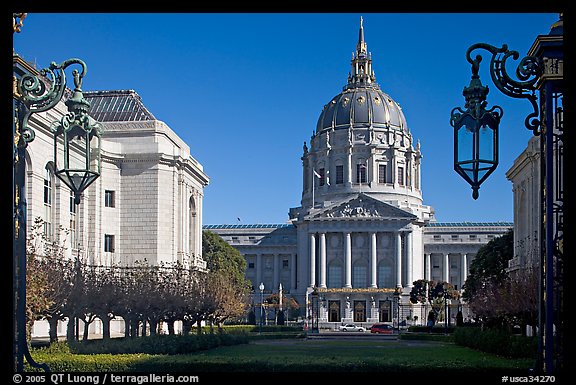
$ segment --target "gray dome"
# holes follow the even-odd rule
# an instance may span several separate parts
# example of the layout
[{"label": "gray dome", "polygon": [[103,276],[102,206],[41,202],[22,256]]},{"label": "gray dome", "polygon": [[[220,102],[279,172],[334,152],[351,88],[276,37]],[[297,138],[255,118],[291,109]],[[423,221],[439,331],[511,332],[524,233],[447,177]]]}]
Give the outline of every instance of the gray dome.
[{"label": "gray dome", "polygon": [[375,83],[366,87],[346,87],[343,92],[334,97],[324,108],[318,120],[316,131],[318,133],[326,129],[346,129],[350,127],[371,127],[391,128],[408,132],[408,127],[403,113],[399,105],[387,94],[381,91]]}]

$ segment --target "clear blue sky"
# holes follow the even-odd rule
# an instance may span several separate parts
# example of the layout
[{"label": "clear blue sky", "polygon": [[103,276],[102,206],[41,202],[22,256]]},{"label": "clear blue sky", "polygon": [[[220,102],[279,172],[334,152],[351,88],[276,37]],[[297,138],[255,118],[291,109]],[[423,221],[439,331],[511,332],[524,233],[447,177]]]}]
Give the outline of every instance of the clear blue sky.
[{"label": "clear blue sky", "polygon": [[[453,171],[453,134],[449,121],[451,108],[465,104],[461,89],[470,81],[470,67],[465,58],[467,48],[478,41],[500,46],[505,43],[524,57],[538,34],[547,34],[551,25],[558,20],[558,13],[461,14],[453,13],[231,13],[211,14],[99,13],[67,14],[29,13],[20,34],[14,34],[14,51],[40,68],[75,57],[85,60],[89,70],[83,84],[83,90],[135,89],[151,113],[171,127],[190,147],[192,156],[202,164],[210,179],[204,198],[204,224],[222,224],[253,223],[285,223],[288,218],[288,209],[300,205],[302,186],[302,144],[309,141],[323,106],[342,90],[349,72],[351,55],[357,42],[360,16],[364,18],[365,39],[372,56],[376,79],[382,89],[401,105],[413,137],[420,140],[423,155],[422,184],[424,203],[434,207],[438,221],[513,221],[512,185],[504,176],[531,136],[523,122],[531,107],[527,101],[503,96],[491,82],[487,69],[489,57],[485,54],[480,73],[482,81],[490,87],[489,106],[500,105],[504,110],[501,126],[499,167],[481,187],[479,200],[474,201],[468,184]],[[514,74],[517,61],[509,72]]]}]

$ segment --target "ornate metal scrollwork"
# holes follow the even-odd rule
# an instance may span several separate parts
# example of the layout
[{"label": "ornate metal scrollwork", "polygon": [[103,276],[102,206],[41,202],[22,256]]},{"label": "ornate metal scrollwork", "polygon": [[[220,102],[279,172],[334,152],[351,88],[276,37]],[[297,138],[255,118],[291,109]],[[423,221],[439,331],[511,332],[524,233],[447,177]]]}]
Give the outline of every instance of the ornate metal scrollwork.
[{"label": "ornate metal scrollwork", "polygon": [[66,88],[66,79],[65,70],[69,65],[77,64],[82,67],[82,71],[74,70],[73,73],[75,84],[77,88],[81,86],[82,78],[86,75],[87,67],[85,63],[81,60],[76,58],[71,58],[59,64],[52,62],[49,67],[39,71],[39,76],[29,73],[22,75],[18,81],[15,96],[25,107],[20,106],[19,111],[23,115],[21,119],[20,132],[21,136],[17,146],[25,146],[34,139],[34,131],[28,127],[28,121],[31,114],[45,111],[51,109],[61,100]]},{"label": "ornate metal scrollwork", "polygon": [[481,56],[477,55],[475,59],[472,59],[471,54],[474,50],[480,49],[484,49],[492,54],[490,65],[490,73],[492,80],[497,88],[504,94],[513,98],[523,98],[528,99],[533,108],[533,112],[528,115],[525,120],[525,126],[529,129],[533,131],[534,135],[539,135],[540,123],[538,109],[536,90],[535,85],[541,73],[541,67],[536,57],[532,56],[527,56],[521,59],[516,70],[516,77],[520,80],[515,80],[510,77],[506,69],[506,62],[510,56],[517,61],[519,57],[519,52],[508,50],[508,46],[505,44],[500,48],[484,43],[478,43],[469,47],[466,53],[466,57],[469,63],[478,65],[481,60]]}]

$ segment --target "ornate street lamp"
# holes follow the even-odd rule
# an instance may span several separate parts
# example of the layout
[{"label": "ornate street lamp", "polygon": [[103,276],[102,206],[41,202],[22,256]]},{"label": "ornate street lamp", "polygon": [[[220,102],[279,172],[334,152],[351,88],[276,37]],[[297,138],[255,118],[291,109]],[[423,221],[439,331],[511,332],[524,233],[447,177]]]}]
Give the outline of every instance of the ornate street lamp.
[{"label": "ornate street lamp", "polygon": [[[81,89],[82,79],[86,71],[86,66],[81,60],[71,59],[60,65],[65,66],[76,62],[82,66],[82,74],[75,70],[73,72],[75,87],[72,97],[65,102],[69,111],[60,121],[53,123],[52,130],[54,137],[54,150],[55,174],[60,179],[71,189],[75,197],[74,203],[79,205],[82,192],[93,182],[97,179],[101,172],[100,139],[102,132],[102,126],[87,114],[91,104],[84,97]],[[58,156],[60,143],[63,147],[63,158],[61,162]]]},{"label": "ornate street lamp", "polygon": [[[79,204],[81,193],[100,175],[99,153],[101,129],[100,125],[87,115],[90,104],[83,98],[81,90],[82,79],[85,75],[87,70],[85,63],[79,59],[70,59],[58,64],[52,62],[49,67],[41,70],[35,75],[32,70],[23,69],[21,65],[22,61],[14,54],[13,83],[13,229],[13,328],[14,332],[13,345],[14,371],[21,373],[24,369],[24,356],[32,367],[49,371],[48,365],[36,363],[31,356],[28,347],[26,336],[26,238],[27,237],[25,180],[26,172],[26,147],[34,140],[35,132],[28,124],[32,114],[46,111],[54,107],[62,98],[66,90],[65,69],[71,65],[81,65],[82,71],[73,70],[75,86],[74,94],[66,103],[69,111],[60,122],[52,125],[55,136],[55,153],[56,175],[70,187],[75,196],[75,203]],[[63,135],[64,155],[65,160],[62,168],[58,169],[57,148],[60,135]],[[14,22],[14,32],[20,32],[22,22],[26,14],[13,14]],[[82,167],[73,165],[76,160],[84,160]],[[79,146],[76,141],[83,144]]]},{"label": "ornate street lamp", "polygon": [[538,79],[539,69],[537,58],[530,56],[523,58],[517,67],[516,74],[520,81],[512,80],[506,71],[506,61],[510,56],[516,61],[519,56],[518,51],[509,51],[506,44],[499,48],[483,43],[478,43],[469,47],[466,53],[467,60],[472,66],[472,76],[469,86],[464,88],[463,93],[466,102],[464,111],[459,107],[454,108],[451,112],[450,124],[454,127],[454,169],[460,175],[472,186],[474,200],[478,198],[478,190],[481,184],[496,168],[498,164],[498,130],[503,111],[501,107],[495,106],[488,110],[486,98],[489,91],[488,87],[482,85],[478,73],[482,56],[478,55],[472,60],[471,53],[479,48],[489,51],[492,55],[490,66],[491,78],[498,89],[506,95],[515,98],[524,98],[529,100],[534,110],[525,118],[525,126],[533,131],[537,136],[540,125],[534,85]]},{"label": "ornate street lamp", "polygon": [[394,292],[394,296],[396,300],[397,308],[397,324],[398,332],[400,335],[400,305],[402,289],[400,287],[396,287],[395,291]]},{"label": "ornate street lamp", "polygon": [[314,287],[312,293],[310,294],[311,298],[311,311],[312,319],[311,332],[314,333],[318,333],[319,331],[319,295],[317,287]]},{"label": "ornate street lamp", "polygon": [[260,293],[261,293],[260,312],[259,332],[260,333],[262,332],[263,316],[264,318],[263,311],[263,305],[264,307],[263,298],[263,294],[265,287],[262,281],[259,286]]},{"label": "ornate street lamp", "polygon": [[503,111],[498,105],[486,111],[486,96],[489,92],[488,87],[483,86],[478,75],[479,65],[482,57],[478,56],[472,63],[472,78],[468,87],[464,88],[463,94],[466,100],[465,111],[458,107],[452,110],[450,123],[454,128],[454,169],[460,175],[472,186],[474,200],[478,198],[478,190],[483,181],[495,170],[498,164],[498,127]]},{"label": "ornate street lamp", "polygon": [[[466,100],[465,111],[459,108],[452,109],[450,122],[454,129],[454,169],[472,186],[474,199],[478,198],[478,188],[497,165],[497,137],[498,125],[502,112],[499,106],[485,111],[487,88],[480,84],[478,73],[481,55],[472,60],[471,53],[475,50],[487,50],[492,56],[489,69],[491,78],[496,87],[506,96],[529,100],[533,110],[525,119],[525,125],[536,136],[540,136],[539,169],[540,189],[540,240],[540,253],[539,334],[537,370],[547,373],[563,368],[563,297],[564,260],[563,255],[564,204],[563,163],[564,152],[563,99],[564,88],[563,77],[563,15],[561,12],[559,20],[552,25],[548,34],[538,36],[529,51],[529,55],[521,59],[516,69],[517,80],[511,79],[506,69],[506,60],[511,57],[517,61],[519,57],[518,51],[509,51],[506,43],[500,48],[484,43],[473,44],[466,52],[467,61],[472,64],[472,80],[469,87],[463,89]],[[483,128],[485,138],[481,137]]]}]

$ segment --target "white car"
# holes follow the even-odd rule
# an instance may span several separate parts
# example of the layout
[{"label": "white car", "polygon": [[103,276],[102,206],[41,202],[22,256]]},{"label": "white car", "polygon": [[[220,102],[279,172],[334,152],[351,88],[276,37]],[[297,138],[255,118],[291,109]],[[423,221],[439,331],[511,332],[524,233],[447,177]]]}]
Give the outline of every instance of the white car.
[{"label": "white car", "polygon": [[360,326],[356,326],[355,324],[347,324],[339,326],[339,330],[344,332],[351,331],[363,332],[366,330],[365,328]]}]

